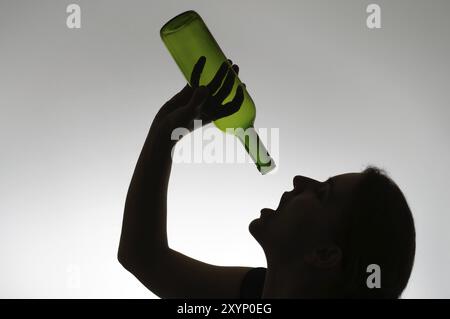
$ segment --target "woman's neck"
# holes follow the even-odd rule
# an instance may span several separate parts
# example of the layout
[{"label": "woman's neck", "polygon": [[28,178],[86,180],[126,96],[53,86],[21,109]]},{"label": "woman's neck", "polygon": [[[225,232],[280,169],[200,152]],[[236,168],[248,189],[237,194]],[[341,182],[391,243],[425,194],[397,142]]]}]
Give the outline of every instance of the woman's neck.
[{"label": "woman's neck", "polygon": [[328,272],[318,272],[311,269],[305,265],[298,265],[281,266],[268,263],[262,297],[263,299],[272,298],[292,299],[299,298],[333,298],[337,297],[336,274]]},{"label": "woman's neck", "polygon": [[264,288],[263,289],[262,298],[305,298],[303,286],[300,273],[302,272],[298,271],[295,273],[289,270],[288,267],[279,267],[269,264],[266,272]]}]

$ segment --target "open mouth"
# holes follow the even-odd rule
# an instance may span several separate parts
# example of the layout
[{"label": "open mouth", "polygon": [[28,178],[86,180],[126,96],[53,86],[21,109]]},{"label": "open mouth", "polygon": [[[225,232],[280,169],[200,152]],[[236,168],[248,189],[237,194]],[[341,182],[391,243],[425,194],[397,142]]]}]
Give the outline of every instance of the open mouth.
[{"label": "open mouth", "polygon": [[291,193],[293,192],[284,192],[276,209],[264,208],[261,211],[261,218],[265,218],[264,217],[276,214],[280,211],[291,198],[293,194]]},{"label": "open mouth", "polygon": [[291,192],[284,192],[281,198],[278,206],[276,210],[277,211],[278,211],[283,207],[284,207],[286,203],[290,200],[291,196]]}]

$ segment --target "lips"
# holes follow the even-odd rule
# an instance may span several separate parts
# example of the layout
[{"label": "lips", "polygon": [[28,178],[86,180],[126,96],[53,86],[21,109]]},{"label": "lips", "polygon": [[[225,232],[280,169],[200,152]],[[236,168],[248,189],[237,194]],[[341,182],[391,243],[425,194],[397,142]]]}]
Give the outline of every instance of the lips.
[{"label": "lips", "polygon": [[267,208],[265,208],[261,210],[261,217],[264,218],[268,216],[274,215],[276,212],[275,210]]},{"label": "lips", "polygon": [[293,196],[292,192],[284,192],[281,198],[278,206],[276,210],[271,209],[269,208],[265,208],[261,210],[261,218],[263,218],[267,216],[275,215],[291,198]]},{"label": "lips", "polygon": [[277,211],[281,209],[289,200],[291,197],[291,192],[284,192],[281,198],[278,206],[276,210]]}]

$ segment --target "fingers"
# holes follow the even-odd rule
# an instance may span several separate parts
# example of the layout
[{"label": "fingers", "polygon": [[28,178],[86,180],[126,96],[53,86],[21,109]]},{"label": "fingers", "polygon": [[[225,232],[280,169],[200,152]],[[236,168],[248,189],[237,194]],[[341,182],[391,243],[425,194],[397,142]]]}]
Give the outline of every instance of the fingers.
[{"label": "fingers", "polygon": [[238,74],[239,70],[238,66],[233,64],[232,68],[229,68],[225,79],[222,86],[217,92],[215,95],[216,100],[220,103],[229,95],[233,87],[236,76]]},{"label": "fingers", "polygon": [[239,73],[239,66],[237,65],[232,65],[232,68],[236,75],[240,74]]},{"label": "fingers", "polygon": [[223,62],[218,70],[215,75],[213,79],[207,86],[211,93],[214,94],[220,86],[227,73],[229,67],[227,63],[228,62]]},{"label": "fingers", "polygon": [[[239,72],[239,66],[233,65],[231,60],[222,63],[210,83],[206,86],[200,86],[200,77],[206,63],[206,56],[201,56],[196,63],[191,74],[190,86],[196,90],[191,95],[183,94],[182,95],[190,97],[190,99],[186,106],[178,110],[173,116],[173,120],[179,124],[191,118],[196,117],[202,113],[209,114],[207,118],[214,120],[231,115],[239,110],[244,100],[244,93],[245,85],[241,83],[237,87],[236,92],[232,100],[224,105],[221,105],[225,99],[229,96],[233,89],[236,78]],[[214,104],[209,105],[218,105],[213,110],[205,111],[204,108],[208,109],[205,103],[209,95],[214,95]]]},{"label": "fingers", "polygon": [[217,114],[219,118],[228,116],[233,114],[237,112],[240,108],[243,102],[244,98],[244,92],[243,87],[244,89],[244,84],[241,84],[237,87],[236,92],[234,97],[232,100],[221,107]]},{"label": "fingers", "polygon": [[205,64],[206,62],[206,58],[205,56],[201,56],[198,60],[194,66],[193,70],[191,74],[191,78],[190,81],[191,87],[197,87],[199,86],[200,78],[202,72]]}]

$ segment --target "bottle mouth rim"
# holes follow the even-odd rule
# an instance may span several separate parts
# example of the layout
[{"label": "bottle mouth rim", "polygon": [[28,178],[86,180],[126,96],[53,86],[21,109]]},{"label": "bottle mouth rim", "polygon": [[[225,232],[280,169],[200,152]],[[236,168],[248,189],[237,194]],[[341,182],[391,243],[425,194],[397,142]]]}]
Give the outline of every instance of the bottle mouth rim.
[{"label": "bottle mouth rim", "polygon": [[160,36],[165,35],[173,33],[181,29],[187,25],[194,20],[200,17],[197,12],[193,11],[194,10],[190,10],[179,14],[171,19],[163,25],[161,29],[160,30]]}]

